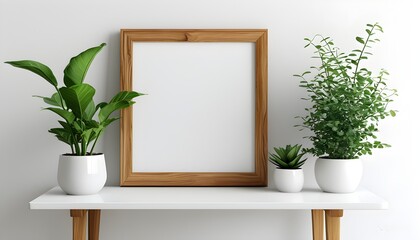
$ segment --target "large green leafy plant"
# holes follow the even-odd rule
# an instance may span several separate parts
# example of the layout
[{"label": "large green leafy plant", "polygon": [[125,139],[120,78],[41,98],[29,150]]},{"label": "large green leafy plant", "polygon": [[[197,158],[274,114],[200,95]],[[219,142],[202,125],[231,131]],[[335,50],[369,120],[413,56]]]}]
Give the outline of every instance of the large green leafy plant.
[{"label": "large green leafy plant", "polygon": [[321,65],[310,67],[316,72],[307,71],[300,75],[294,75],[301,78],[300,86],[307,90],[309,97],[303,99],[310,102],[311,106],[305,109],[308,115],[302,117],[303,125],[297,125],[310,130],[314,133],[309,138],[313,143],[313,147],[305,150],[315,155],[338,159],[352,159],[367,154],[372,154],[372,149],[390,146],[377,140],[378,122],[388,116],[395,116],[395,111],[387,109],[388,104],[393,101],[392,96],[396,94],[396,90],[388,88],[386,77],[389,73],[383,69],[376,74],[361,65],[372,54],[369,50],[374,44],[380,41],[375,35],[384,30],[377,24],[367,24],[366,37],[356,37],[356,41],[362,46],[358,49],[353,50],[348,54],[340,51],[334,44],[331,38],[318,35],[311,39],[305,38],[308,43],[305,47],[313,47],[315,51],[315,58],[320,59]]},{"label": "large green leafy plant", "polygon": [[[55,135],[61,141],[69,145],[71,149],[72,154],[81,156],[88,155],[92,155],[97,141],[107,126],[118,119],[110,116],[113,112],[130,106],[135,103],[132,99],[143,94],[132,91],[123,91],[114,96],[109,102],[102,102],[96,105],[93,99],[95,92],[95,88],[84,82],[85,77],[92,62],[97,54],[106,44],[102,43],[101,45],[86,50],[71,59],[64,71],[64,86],[60,88],[55,76],[49,67],[39,62],[30,60],[13,61],[5,62],[13,66],[28,70],[42,77],[55,88],[55,92],[51,97],[35,96],[42,98],[50,107],[43,108],[57,114],[63,119],[59,121],[60,127],[50,129],[49,132]],[[97,115],[97,121],[93,118]]]}]

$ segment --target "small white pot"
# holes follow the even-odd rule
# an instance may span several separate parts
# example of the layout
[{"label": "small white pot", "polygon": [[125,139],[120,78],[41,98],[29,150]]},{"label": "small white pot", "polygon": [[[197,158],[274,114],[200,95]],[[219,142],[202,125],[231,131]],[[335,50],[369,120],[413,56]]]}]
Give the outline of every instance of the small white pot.
[{"label": "small white pot", "polygon": [[299,192],[302,190],[304,181],[304,177],[303,170],[301,169],[276,169],[274,173],[274,178],[275,184],[278,190],[282,192],[288,192],[290,193]]},{"label": "small white pot", "polygon": [[107,176],[104,154],[100,154],[96,155],[81,156],[65,155],[60,155],[57,175],[58,183],[64,192],[71,195],[86,195],[98,193],[102,189],[106,182]]},{"label": "small white pot", "polygon": [[315,176],[317,183],[322,190],[326,192],[337,193],[350,193],[355,191],[359,185],[362,177],[363,171],[363,167],[361,159],[334,159],[318,158],[315,163]]}]

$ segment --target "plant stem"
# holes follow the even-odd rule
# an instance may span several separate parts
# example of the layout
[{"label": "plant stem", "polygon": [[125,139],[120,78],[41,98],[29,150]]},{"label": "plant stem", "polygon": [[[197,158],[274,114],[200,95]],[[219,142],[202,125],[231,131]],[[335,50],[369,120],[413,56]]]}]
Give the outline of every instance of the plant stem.
[{"label": "plant stem", "polygon": [[76,138],[73,134],[74,143],[75,147],[76,155],[80,155],[80,149],[78,143],[78,139],[76,139]]},{"label": "plant stem", "polygon": [[[313,42],[313,40],[317,37],[321,37],[322,39],[326,39],[321,35],[317,34],[317,36],[316,34],[312,40],[311,40],[310,44],[317,49],[317,52],[321,60],[323,68],[325,65],[325,62],[323,56],[320,52],[319,50]],[[324,72],[326,76],[327,79],[329,76],[329,75],[326,69],[324,68]]]},{"label": "plant stem", "polygon": [[86,155],[86,144],[84,139],[82,137],[81,148],[81,152],[83,156]]},{"label": "plant stem", "polygon": [[366,47],[369,41],[370,37],[371,37],[375,27],[376,27],[377,24],[376,24],[374,25],[373,25],[370,31],[370,33],[368,33],[368,36],[363,47],[361,51],[358,59],[357,62],[355,69],[353,80],[355,83],[356,79],[357,73],[360,62]]},{"label": "plant stem", "polygon": [[93,153],[93,151],[98,139],[99,139],[100,135],[102,131],[102,129],[98,134],[98,135],[95,140],[93,145],[92,146],[90,151],[90,155],[94,154]]},{"label": "plant stem", "polygon": [[[75,144],[75,149],[71,143],[70,145],[72,151],[72,154],[74,154],[76,149],[76,155],[80,155],[80,150],[76,140],[75,136],[73,132],[71,132],[72,136],[75,141],[74,146]],[[68,111],[67,107],[66,109],[64,105],[64,100],[57,86],[55,86],[55,88],[57,92],[60,97],[60,102],[62,109]],[[66,121],[69,125],[70,123]]]}]

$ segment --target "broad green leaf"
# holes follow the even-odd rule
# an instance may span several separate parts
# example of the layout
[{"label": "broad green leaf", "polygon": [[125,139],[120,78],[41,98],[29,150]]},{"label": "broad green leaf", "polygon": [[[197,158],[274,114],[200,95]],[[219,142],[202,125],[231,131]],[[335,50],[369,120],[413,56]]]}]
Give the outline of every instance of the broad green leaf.
[{"label": "broad green leaf", "polygon": [[81,135],[84,141],[88,143],[89,143],[92,138],[91,137],[91,136],[93,132],[94,134],[93,129],[86,129],[88,130],[84,130]]},{"label": "broad green leaf", "polygon": [[64,70],[64,82],[67,87],[71,87],[71,86],[83,83],[84,79],[93,60],[97,54],[106,44],[102,43],[101,45],[88,49],[76,56],[72,58],[67,66]]},{"label": "broad green leaf", "polygon": [[56,87],[57,87],[57,82],[56,78],[53,73],[49,67],[39,62],[30,60],[23,60],[19,61],[12,61],[4,62],[18,68],[21,68],[32,72],[40,76],[50,83],[52,85]]},{"label": "broad green leaf", "polygon": [[91,130],[88,136],[85,136],[85,141],[90,142],[94,140],[103,129],[103,126],[99,124],[96,120],[87,120],[89,121],[84,121],[85,125],[85,129],[84,132],[81,134],[86,134],[88,133],[83,133],[86,132],[87,130]]},{"label": "broad green leaf", "polygon": [[35,95],[32,96],[34,97],[43,99],[44,102],[50,105],[60,107],[62,106],[52,98],[46,97]]},{"label": "broad green leaf", "polygon": [[103,122],[101,124],[103,127],[104,128],[106,127],[113,122],[120,119],[121,118],[109,118],[107,119]]},{"label": "broad green leaf", "polygon": [[108,104],[107,102],[102,102],[98,104],[98,106],[97,104],[95,108],[92,116],[94,116],[98,110],[102,108]]},{"label": "broad green leaf", "polygon": [[101,108],[102,108],[108,104],[107,102],[102,102],[98,104],[95,109],[95,112],[99,110]]},{"label": "broad green leaf", "polygon": [[77,122],[79,121],[74,121],[73,124],[74,129],[78,132],[78,133],[83,132],[82,126]]},{"label": "broad green leaf", "polygon": [[105,121],[109,116],[112,113],[117,110],[119,110],[130,106],[135,103],[132,101],[120,101],[118,102],[110,103],[105,106],[102,108],[101,109],[98,115],[98,117],[100,121],[101,122]]},{"label": "broad green leaf", "polygon": [[88,106],[93,100],[92,100],[95,93],[95,89],[91,86],[87,84],[81,84],[79,85],[75,85],[71,87],[64,87],[59,90],[68,107],[70,108],[76,117],[81,118],[83,114]]},{"label": "broad green leaf", "polygon": [[54,93],[51,98],[52,99],[59,104],[59,106],[65,109],[66,107],[66,105],[63,99],[61,99],[61,97],[59,93]]},{"label": "broad green leaf", "polygon": [[72,127],[71,123],[68,123],[64,121],[58,121],[63,128],[67,131],[71,133],[72,131]]},{"label": "broad green leaf", "polygon": [[133,91],[122,91],[117,94],[111,99],[110,103],[112,103],[125,100],[128,101],[129,101],[136,97],[144,95],[144,94]]},{"label": "broad green leaf", "polygon": [[46,108],[44,109],[49,110],[57,114],[67,121],[68,123],[72,123],[74,121],[75,117],[73,113],[62,109],[60,108],[55,108],[49,107],[51,108]]},{"label": "broad green leaf", "polygon": [[66,129],[60,128],[52,128],[54,129],[50,129],[49,132],[55,134],[55,135],[57,138],[59,140],[69,145],[71,145],[73,144],[73,140],[71,132],[67,131]]},{"label": "broad green leaf", "polygon": [[96,128],[100,127],[100,124],[95,120],[89,120],[87,121],[83,121],[85,122],[85,126],[88,128]]},{"label": "broad green leaf", "polygon": [[[46,103],[53,106],[62,107],[62,103],[60,97],[58,93],[54,93],[51,97],[46,97],[35,95],[33,97],[41,98]],[[63,101],[64,107],[65,109],[65,105]]]},{"label": "broad green leaf", "polygon": [[95,105],[93,99],[87,106],[83,114],[83,118],[86,120],[91,120],[93,117],[96,111],[95,109]]}]

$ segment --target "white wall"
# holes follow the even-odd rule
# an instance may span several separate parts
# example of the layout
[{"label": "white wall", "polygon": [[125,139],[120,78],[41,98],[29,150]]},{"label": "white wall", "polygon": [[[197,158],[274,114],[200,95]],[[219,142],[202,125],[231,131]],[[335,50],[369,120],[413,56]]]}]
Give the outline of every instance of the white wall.
[{"label": "white wall", "polygon": [[[393,106],[400,111],[398,117],[384,121],[381,125],[381,135],[383,140],[393,145],[390,149],[375,151],[374,156],[365,158],[365,174],[362,184],[389,201],[390,211],[347,211],[343,220],[342,239],[420,239],[420,225],[419,188],[420,176],[416,145],[420,133],[416,116],[419,101],[418,58],[420,52],[416,43],[419,36],[419,4],[414,1],[355,0],[351,1],[323,0],[316,1],[308,0],[273,1],[231,0],[166,0],[108,1],[0,0],[0,61],[23,59],[35,59],[50,65],[60,79],[63,69],[72,55],[105,41],[109,45],[98,55],[86,80],[97,88],[96,101],[108,99],[119,90],[119,28],[269,28],[269,146],[302,142],[303,133],[292,127],[297,122],[293,117],[303,113],[304,103],[298,99],[305,94],[292,75],[306,70],[310,65],[311,50],[303,49],[303,38],[318,33],[335,36],[336,44],[347,50],[356,47],[355,35],[364,33],[364,23],[380,22],[386,31],[370,63],[373,68],[386,67],[391,73],[391,85],[399,90],[400,95]],[[48,95],[53,90],[47,83],[29,73],[0,63],[0,153],[0,240],[21,239],[71,239],[71,222],[68,211],[29,211],[28,202],[56,184],[57,156],[68,149],[46,131],[57,124],[51,113],[40,111],[42,104],[30,95]],[[310,239],[310,213],[302,211],[103,211],[101,239],[177,239],[188,240],[227,239],[236,240],[259,239]],[[109,128],[98,148],[106,153],[109,185],[117,185],[119,174],[119,126],[116,124]],[[314,185],[312,158],[304,168],[308,185]]]}]

